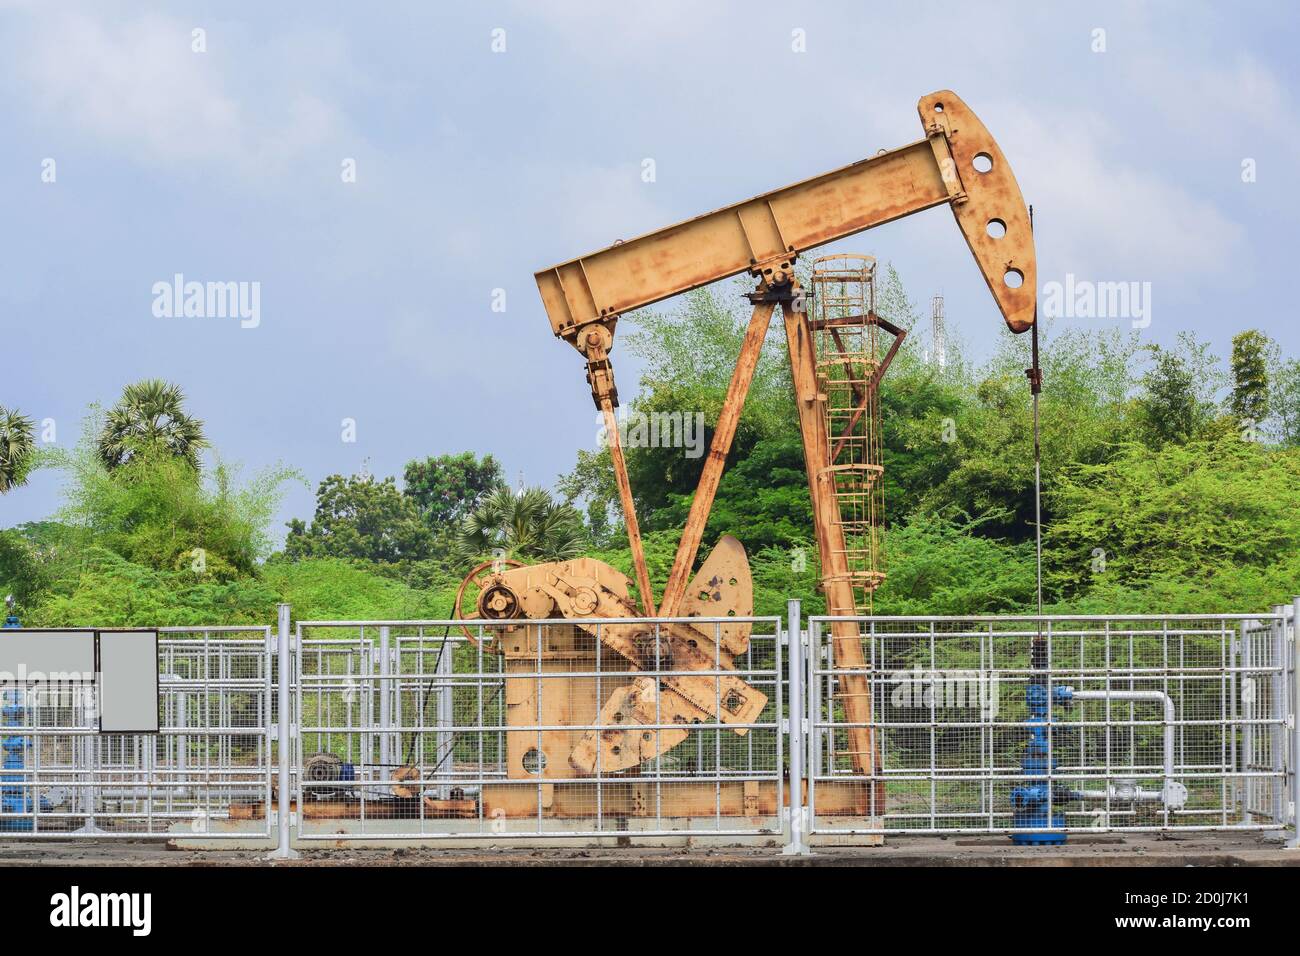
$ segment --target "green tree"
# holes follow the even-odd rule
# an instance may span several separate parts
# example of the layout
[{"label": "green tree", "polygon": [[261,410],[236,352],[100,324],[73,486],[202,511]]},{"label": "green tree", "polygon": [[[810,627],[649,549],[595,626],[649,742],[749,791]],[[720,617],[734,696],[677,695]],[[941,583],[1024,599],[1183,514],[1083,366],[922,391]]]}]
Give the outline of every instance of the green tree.
[{"label": "green tree", "polygon": [[458,454],[446,454],[408,462],[403,474],[404,494],[415,503],[425,523],[436,532],[459,522],[468,511],[472,510],[489,490],[503,481],[502,467],[491,454],[485,455],[480,461],[471,450]]},{"label": "green tree", "polygon": [[[750,551],[788,547],[806,538],[813,525],[811,500],[807,483],[801,440],[796,433],[787,436],[761,439],[741,458],[724,472],[706,528],[701,555],[723,534],[734,534]],[[693,493],[673,495],[671,502],[655,514],[655,522],[662,529],[676,531],[683,527],[693,498]]]},{"label": "green tree", "polygon": [[26,483],[31,467],[34,448],[34,422],[16,410],[9,410],[0,405],[0,495]]},{"label": "green tree", "polygon": [[[915,512],[972,515],[969,533],[1021,542],[1033,537],[1034,497],[1032,402],[1024,371],[1031,363],[1029,339],[1003,331],[998,350],[979,368],[949,367],[943,374],[907,355],[882,380],[886,508],[893,519]],[[1069,462],[1100,462],[1112,455],[1113,445],[1129,431],[1127,394],[1136,343],[1117,332],[1042,329],[1041,448],[1045,481]],[[1053,518],[1049,508],[1043,520]]]},{"label": "green tree", "polygon": [[25,607],[35,599],[43,584],[40,567],[33,547],[20,528],[0,530],[0,594],[13,594],[20,607]]},{"label": "green tree", "polygon": [[271,551],[269,527],[282,498],[282,484],[298,475],[288,468],[267,469],[241,485],[236,467],[218,462],[208,471],[198,470],[186,458],[174,456],[161,446],[147,444],[111,471],[99,455],[100,424],[93,415],[86,423],[81,441],[72,450],[56,449],[43,453],[50,464],[68,476],[64,489],[65,505],[55,517],[73,533],[74,541],[51,541],[51,546],[69,557],[86,548],[104,548],[133,563],[160,570],[183,570],[198,577],[213,577],[223,580],[256,573],[257,562]]},{"label": "green tree", "polygon": [[163,452],[181,459],[197,470],[199,450],[208,446],[201,421],[188,415],[184,409],[184,394],[179,386],[159,379],[149,379],[126,386],[118,403],[108,412],[98,440],[99,455],[107,468],[114,469],[126,464],[137,455],[148,452]]},{"label": "green tree", "polygon": [[[751,307],[742,294],[753,289],[748,281],[738,280],[727,287],[698,289],[686,295],[677,310],[667,313],[643,311],[634,315],[635,331],[625,337],[626,348],[644,362],[640,395],[630,403],[630,414],[682,416],[683,423],[703,423],[702,433],[695,435],[695,449],[669,445],[628,448],[629,479],[647,531],[676,526],[675,496],[693,494],[705,461],[750,318]],[[781,322],[773,323],[765,340],[728,459],[729,466],[747,457],[761,438],[793,433],[797,428]],[[599,452],[597,465],[602,479],[598,486],[612,505],[617,499],[607,449]],[[656,513],[665,508],[671,509],[663,517]]]},{"label": "green tree", "polygon": [[1268,567],[1296,553],[1300,545],[1300,453],[1275,451],[1257,443],[1241,441],[1234,429],[1187,445],[1170,442],[1155,450],[1139,443],[1127,443],[1116,458],[1098,465],[1075,465],[1060,474],[1050,493],[1059,518],[1046,529],[1045,562],[1057,586],[1069,597],[1109,581],[1134,589],[1155,578],[1204,585],[1226,572]]},{"label": "green tree", "polygon": [[1168,442],[1187,442],[1198,436],[1214,418],[1215,396],[1222,383],[1222,375],[1206,344],[1197,342],[1193,335],[1183,332],[1175,349],[1166,349],[1154,344],[1147,348],[1152,357],[1152,366],[1142,378],[1140,395],[1137,400],[1138,422],[1149,444],[1158,445]]},{"label": "green tree", "polygon": [[1242,427],[1256,428],[1261,425],[1269,414],[1269,385],[1268,368],[1276,350],[1275,344],[1258,330],[1247,330],[1233,336],[1231,361],[1232,389],[1229,401],[1229,409]]},{"label": "green tree", "polygon": [[591,500],[588,505],[586,518],[588,534],[594,547],[599,548],[607,547],[611,542],[611,525],[608,505],[603,501]]},{"label": "green tree", "polygon": [[457,542],[458,551],[468,562],[498,552],[517,559],[560,560],[580,555],[586,542],[580,513],[569,504],[556,502],[544,488],[530,488],[517,495],[506,486],[496,486],[462,521]]},{"label": "green tree", "polygon": [[[881,383],[887,523],[916,512],[975,515],[965,533],[1017,540],[1032,538],[1033,484],[1031,409],[1024,371],[1030,362],[1028,338],[1004,332],[994,357],[978,369],[966,361],[958,336],[949,335],[945,368],[924,360],[921,336],[909,334]],[[789,547],[808,533],[810,507],[782,330],[775,322],[743,415],[706,532],[705,545],[724,532],[736,533],[750,548]],[[1072,461],[1103,462],[1117,442],[1133,432],[1130,392],[1137,341],[1118,332],[1066,331],[1044,336],[1043,452],[1045,473]],[[713,290],[700,290],[669,315],[639,314],[640,330],[629,339],[635,352],[646,361],[640,392],[631,404],[635,411],[702,409],[711,423],[720,409],[749,313],[742,305],[728,305]],[[645,532],[681,529],[703,461],[687,459],[679,449],[627,449],[629,475]],[[579,452],[575,471],[560,480],[560,491],[572,501],[583,497],[617,515],[617,496],[607,450]],[[895,270],[885,266],[877,299],[877,311],[904,328],[914,329],[919,317]]]},{"label": "green tree", "polygon": [[1284,362],[1279,362],[1273,376],[1273,384],[1270,403],[1277,424],[1278,438],[1284,447],[1300,447],[1300,360],[1290,359]]},{"label": "green tree", "polygon": [[1035,602],[1036,574],[1032,542],[1011,543],[974,533],[979,523],[927,514],[916,514],[894,524],[887,533],[886,547],[888,576],[874,597],[874,611],[881,614],[969,614],[1006,613],[1026,608]]},{"label": "green tree", "polygon": [[373,478],[335,474],[324,479],[317,489],[315,514],[310,527],[297,518],[289,522],[284,554],[289,558],[322,557],[352,558],[378,562],[391,562],[427,558],[432,548],[432,535],[421,519],[414,501],[400,493],[392,476],[376,482]]}]

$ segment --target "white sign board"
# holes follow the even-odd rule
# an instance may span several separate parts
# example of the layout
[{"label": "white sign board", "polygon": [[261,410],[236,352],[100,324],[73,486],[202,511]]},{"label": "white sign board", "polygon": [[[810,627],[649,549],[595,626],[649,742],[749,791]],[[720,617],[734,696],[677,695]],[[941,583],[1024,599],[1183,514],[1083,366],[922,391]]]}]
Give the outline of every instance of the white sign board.
[{"label": "white sign board", "polygon": [[159,729],[158,636],[156,631],[98,631],[100,731],[106,733],[157,733]]},{"label": "white sign board", "polygon": [[7,629],[0,629],[0,684],[22,684],[32,682],[92,682],[95,678],[95,631]]},{"label": "white sign board", "polygon": [[92,630],[22,629],[0,629],[0,686],[17,686],[46,683],[79,683],[96,685],[100,733],[157,733],[159,728],[158,634],[153,630],[96,631]]}]

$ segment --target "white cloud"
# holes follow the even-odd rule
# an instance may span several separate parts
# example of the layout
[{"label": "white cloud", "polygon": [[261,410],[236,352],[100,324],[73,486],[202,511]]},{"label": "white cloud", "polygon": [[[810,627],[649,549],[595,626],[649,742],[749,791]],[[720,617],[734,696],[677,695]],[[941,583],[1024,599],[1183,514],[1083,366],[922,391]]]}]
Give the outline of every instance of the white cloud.
[{"label": "white cloud", "polygon": [[346,126],[336,107],[296,81],[289,62],[270,75],[257,69],[256,58],[276,64],[275,50],[230,49],[232,41],[247,41],[247,34],[234,25],[207,24],[207,53],[191,50],[193,23],[166,16],[146,15],[110,22],[85,13],[69,11],[53,15],[41,12],[24,20],[22,52],[9,67],[16,86],[29,96],[33,110],[53,117],[62,128],[83,129],[102,144],[149,165],[218,167],[254,178],[274,177],[295,157],[341,137]]},{"label": "white cloud", "polygon": [[1178,280],[1193,289],[1238,270],[1246,239],[1246,229],[1211,202],[1182,185],[1164,169],[1144,169],[1127,158],[1121,136],[1099,115],[1059,111],[1043,116],[1014,108],[1003,110],[1002,128],[995,134],[1017,173],[1025,197],[1051,218],[1039,232],[1040,277],[1044,277],[1044,259],[1053,270],[1098,278]]},{"label": "white cloud", "polygon": [[1286,84],[1258,58],[1241,51],[1227,61],[1205,58],[1194,71],[1185,67],[1186,51],[1181,60],[1162,52],[1139,59],[1129,72],[1133,86],[1142,89],[1151,107],[1182,135],[1201,137],[1201,148],[1207,152],[1223,149],[1249,150],[1264,143],[1282,148],[1292,160],[1300,161],[1300,131],[1285,119],[1295,114],[1296,104]]}]

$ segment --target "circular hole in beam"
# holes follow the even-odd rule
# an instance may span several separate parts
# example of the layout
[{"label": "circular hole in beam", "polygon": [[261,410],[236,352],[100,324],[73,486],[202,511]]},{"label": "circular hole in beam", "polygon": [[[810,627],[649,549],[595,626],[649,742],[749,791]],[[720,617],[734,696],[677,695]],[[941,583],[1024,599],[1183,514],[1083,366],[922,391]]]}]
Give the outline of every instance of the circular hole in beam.
[{"label": "circular hole in beam", "polygon": [[982,152],[975,155],[972,162],[973,167],[977,172],[986,173],[992,169],[993,165],[992,155]]},{"label": "circular hole in beam", "polygon": [[994,218],[989,220],[986,226],[986,231],[988,236],[995,239],[1000,239],[1004,237],[1007,231],[1005,222],[1000,219]]},{"label": "circular hole in beam", "polygon": [[1015,289],[1020,288],[1024,280],[1024,275],[1019,269],[1011,268],[1004,273],[1004,283],[1008,288]]},{"label": "circular hole in beam", "polygon": [[944,105],[940,102],[934,104],[934,112],[940,113],[944,112]]}]

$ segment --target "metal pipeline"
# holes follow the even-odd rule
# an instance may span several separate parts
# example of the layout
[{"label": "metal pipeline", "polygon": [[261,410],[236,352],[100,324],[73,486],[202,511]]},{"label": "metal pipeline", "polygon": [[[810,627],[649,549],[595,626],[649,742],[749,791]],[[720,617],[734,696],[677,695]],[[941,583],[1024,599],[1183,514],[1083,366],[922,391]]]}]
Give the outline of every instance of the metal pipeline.
[{"label": "metal pipeline", "polygon": [[1162,703],[1164,708],[1163,751],[1163,786],[1159,792],[1144,789],[1129,781],[1110,785],[1104,790],[1085,790],[1076,792],[1082,799],[1109,799],[1123,802],[1136,801],[1160,801],[1172,808],[1182,807],[1187,797],[1186,787],[1174,779],[1174,763],[1176,710],[1172,697],[1160,690],[1102,690],[1096,691],[1076,690],[1070,687],[1062,687],[1057,690],[1065,699],[1082,700],[1157,701]]}]

